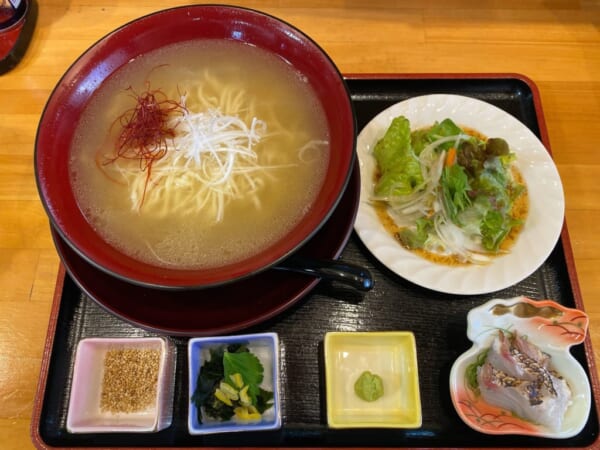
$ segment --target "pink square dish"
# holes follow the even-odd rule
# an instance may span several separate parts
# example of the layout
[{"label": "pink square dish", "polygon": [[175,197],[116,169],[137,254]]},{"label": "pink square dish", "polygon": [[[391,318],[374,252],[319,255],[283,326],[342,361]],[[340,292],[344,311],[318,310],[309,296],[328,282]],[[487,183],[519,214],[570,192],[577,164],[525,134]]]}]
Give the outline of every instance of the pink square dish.
[{"label": "pink square dish", "polygon": [[[147,338],[88,338],[80,340],[76,352],[67,418],[67,430],[72,433],[156,432],[169,426],[172,420],[172,409],[175,368],[175,346],[166,339],[157,337]],[[158,351],[158,369],[155,392],[141,408],[118,411],[113,408],[101,407],[108,361],[107,356],[111,350],[122,351],[153,351]],[[132,385],[139,385],[133,390],[140,392],[139,387],[140,379],[134,379],[134,364],[143,364],[132,359],[132,357],[124,358],[125,352],[116,354],[122,357],[114,360],[120,365],[117,369],[122,375],[118,377],[118,390],[122,391],[123,383],[128,383],[127,374],[131,375]],[[148,353],[129,353],[129,355],[148,355]],[[150,370],[146,367],[140,370]]]}]

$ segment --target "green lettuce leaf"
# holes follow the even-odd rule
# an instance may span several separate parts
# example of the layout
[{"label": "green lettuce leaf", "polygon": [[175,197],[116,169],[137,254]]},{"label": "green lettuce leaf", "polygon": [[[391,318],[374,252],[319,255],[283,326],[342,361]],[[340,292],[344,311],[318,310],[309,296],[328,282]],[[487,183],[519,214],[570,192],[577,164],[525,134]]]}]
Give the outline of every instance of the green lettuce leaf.
[{"label": "green lettuce leaf", "polygon": [[503,214],[499,211],[495,210],[489,210],[482,219],[480,229],[482,237],[482,245],[488,250],[493,251],[497,251],[500,245],[513,227],[521,223],[522,222],[513,218],[507,214]]},{"label": "green lettuce leaf", "polygon": [[375,194],[379,196],[401,196],[411,194],[417,187],[423,183],[423,177],[418,159],[412,149],[411,140],[410,123],[405,117],[401,116],[394,119],[382,139],[377,142],[374,149],[374,155],[378,164],[381,176],[375,188]]},{"label": "green lettuce leaf", "polygon": [[468,193],[471,189],[468,176],[463,167],[458,164],[453,165],[445,168],[442,174],[441,185],[443,196],[444,206],[451,220],[455,223],[459,224],[459,214],[467,208],[472,203]]},{"label": "green lettuce leaf", "polygon": [[424,217],[416,219],[416,227],[405,228],[401,230],[396,234],[396,238],[401,242],[403,246],[411,250],[423,248],[431,232],[433,231],[434,227],[432,220]]},{"label": "green lettuce leaf", "polygon": [[[443,137],[454,136],[462,133],[462,131],[452,120],[447,118],[440,122],[436,122],[431,128],[414,131],[411,136],[411,140],[414,151],[416,155],[420,155],[421,151],[429,144]],[[454,145],[454,142],[449,142],[440,144],[439,149],[447,150]]]}]

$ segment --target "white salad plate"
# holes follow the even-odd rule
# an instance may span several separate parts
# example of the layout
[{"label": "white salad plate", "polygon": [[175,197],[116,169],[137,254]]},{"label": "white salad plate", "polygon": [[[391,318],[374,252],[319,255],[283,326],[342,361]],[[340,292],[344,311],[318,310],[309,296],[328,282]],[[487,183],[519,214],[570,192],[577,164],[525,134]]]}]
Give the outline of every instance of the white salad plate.
[{"label": "white salad plate", "polygon": [[[589,380],[582,366],[571,354],[569,350],[572,346],[583,343],[587,332],[589,320],[585,313],[576,309],[568,308],[550,300],[535,301],[524,296],[510,299],[495,299],[473,309],[468,313],[467,335],[474,345],[456,360],[450,372],[450,391],[453,404],[458,414],[465,423],[479,432],[496,435],[503,434],[527,435],[551,438],[568,438],[576,435],[584,428],[589,416],[592,398]],[[510,333],[516,332],[551,357],[550,362],[551,366],[567,383],[571,392],[571,400],[563,418],[561,428],[553,430],[525,420],[505,409],[486,403],[478,392],[469,386],[466,375],[467,368],[477,361],[479,355],[490,347],[499,330]]]},{"label": "white salad plate", "polygon": [[[354,227],[361,240],[378,260],[398,275],[420,286],[448,294],[471,295],[495,292],[520,282],[539,268],[552,252],[560,236],[564,220],[564,195],[561,181],[555,165],[548,151],[536,136],[522,123],[511,115],[495,106],[480,100],[458,95],[435,94],[411,98],[393,105],[380,113],[365,126],[358,136],[357,147],[361,179],[360,202]],[[474,129],[488,137],[497,137],[505,139],[516,156],[516,165],[525,180],[529,197],[529,211],[524,225],[514,245],[506,255],[494,257],[489,264],[452,266],[432,262],[406,249],[383,227],[370,200],[373,192],[376,162],[372,152],[376,144],[383,136],[396,116],[404,116],[409,119],[412,129],[428,127],[449,117],[459,126]]]}]

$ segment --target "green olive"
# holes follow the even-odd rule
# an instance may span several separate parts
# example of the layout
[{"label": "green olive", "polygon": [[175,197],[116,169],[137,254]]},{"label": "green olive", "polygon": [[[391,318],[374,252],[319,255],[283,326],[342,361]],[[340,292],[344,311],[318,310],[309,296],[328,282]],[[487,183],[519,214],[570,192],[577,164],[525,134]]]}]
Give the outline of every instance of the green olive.
[{"label": "green olive", "polygon": [[508,143],[504,139],[500,138],[491,138],[487,140],[486,147],[486,153],[490,155],[497,156],[506,155],[510,153],[510,149]]}]

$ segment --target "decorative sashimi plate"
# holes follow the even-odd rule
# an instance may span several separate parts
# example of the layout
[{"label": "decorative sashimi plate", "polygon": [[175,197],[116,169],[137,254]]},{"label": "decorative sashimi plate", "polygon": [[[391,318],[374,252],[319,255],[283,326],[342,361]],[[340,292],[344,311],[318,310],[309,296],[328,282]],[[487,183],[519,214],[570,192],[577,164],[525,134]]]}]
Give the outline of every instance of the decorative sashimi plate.
[{"label": "decorative sashimi plate", "polygon": [[[531,130],[514,117],[501,109],[484,101],[458,95],[435,94],[416,97],[397,103],[380,113],[365,126],[358,136],[357,147],[361,177],[361,197],[356,221],[354,226],[360,239],[376,258],[396,274],[420,286],[449,294],[471,295],[495,292],[520,282],[539,268],[552,252],[560,236],[564,219],[564,195],[558,171],[548,151]],[[377,164],[372,149],[383,136],[394,118],[403,115],[410,121],[411,130],[429,127],[448,118],[459,126],[474,130],[490,138],[496,137],[505,139],[516,156],[514,164],[523,177],[528,191],[529,209],[524,225],[514,244],[507,253],[492,257],[488,264],[449,265],[431,261],[403,247],[382,223],[372,202]]]},{"label": "decorative sashimi plate", "polygon": [[[495,299],[471,310],[468,315],[467,337],[473,342],[473,346],[456,360],[452,367],[450,375],[450,389],[452,401],[457,412],[463,421],[472,428],[485,434],[513,434],[538,436],[552,438],[567,438],[577,435],[583,428],[587,421],[591,406],[591,391],[588,378],[581,365],[568,351],[571,346],[582,343],[586,334],[589,320],[586,314],[580,310],[567,308],[551,300],[536,301],[525,297],[518,297],[510,299]],[[495,406],[485,401],[480,391],[480,386],[474,387],[469,375],[474,367],[481,366],[481,358],[484,352],[491,347],[499,333],[506,335],[517,333],[527,342],[534,345],[546,355],[550,356],[550,368],[558,374],[561,382],[565,381],[571,393],[564,416],[556,428],[542,425],[526,419],[505,408]]]}]

